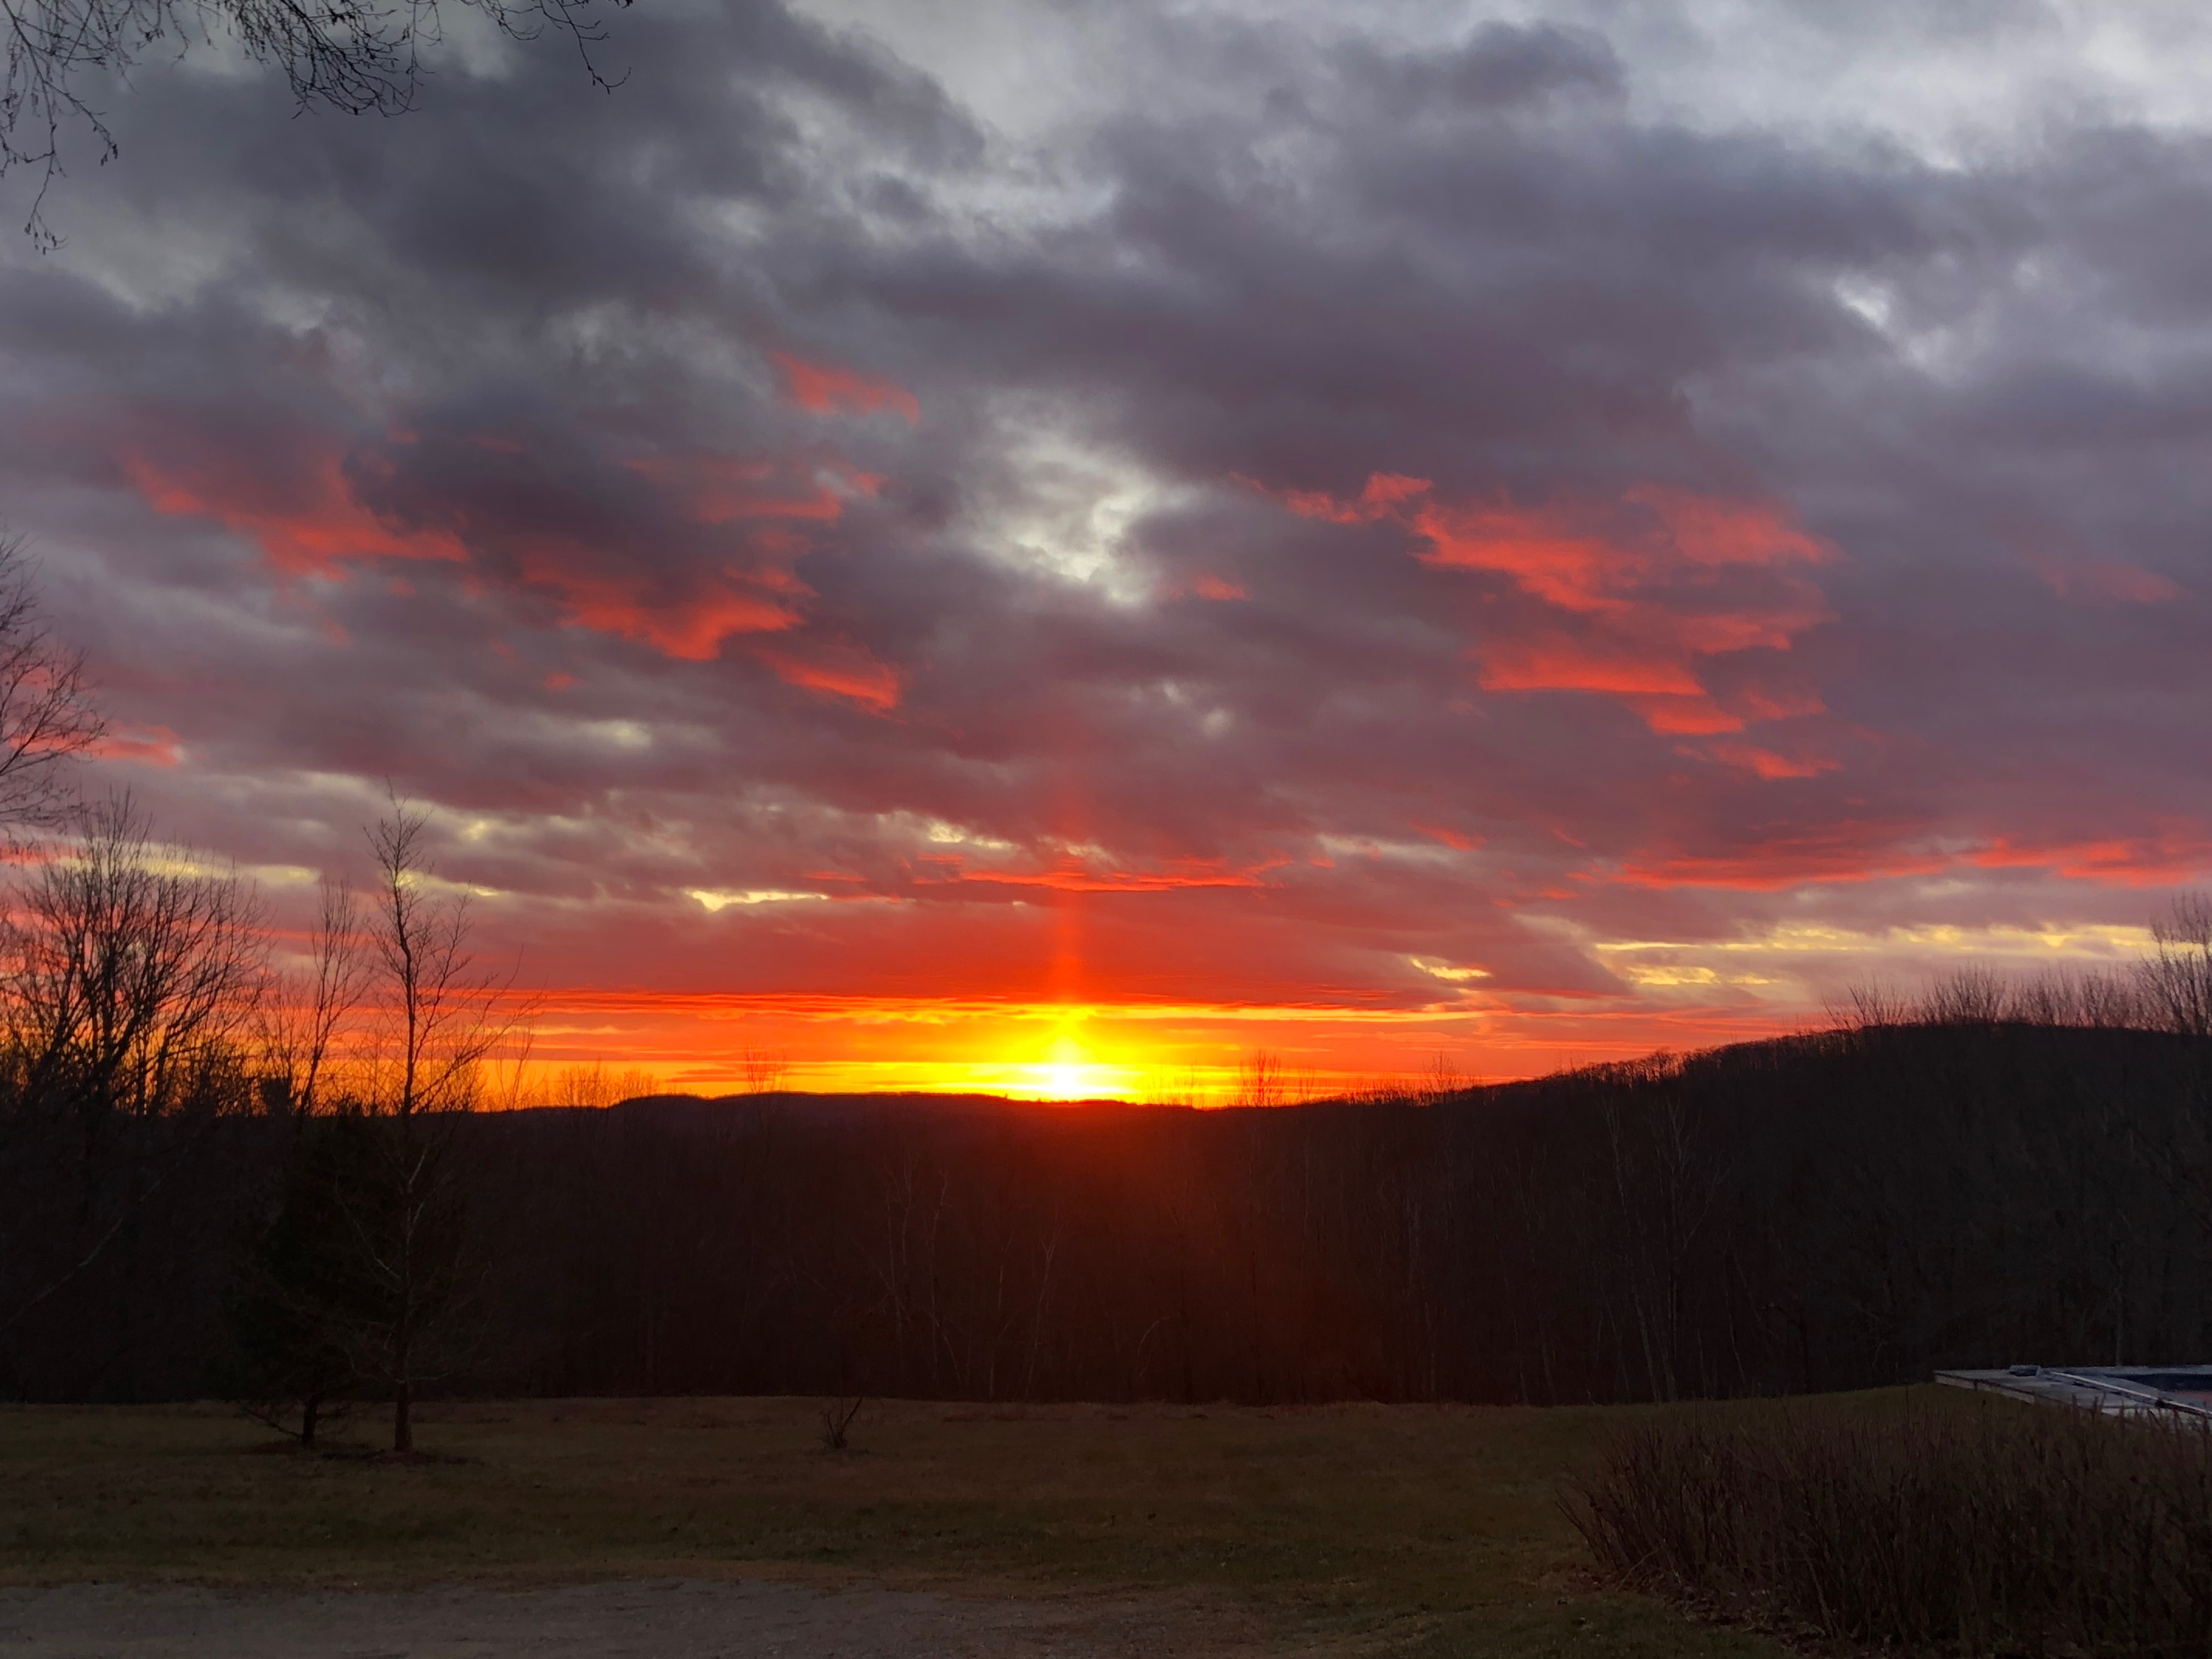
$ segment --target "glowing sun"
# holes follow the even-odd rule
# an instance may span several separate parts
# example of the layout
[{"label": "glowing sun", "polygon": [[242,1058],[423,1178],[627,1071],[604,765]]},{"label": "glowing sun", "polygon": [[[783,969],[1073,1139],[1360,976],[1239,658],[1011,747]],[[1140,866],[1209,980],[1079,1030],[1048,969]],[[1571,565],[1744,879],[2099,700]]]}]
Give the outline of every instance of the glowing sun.
[{"label": "glowing sun", "polygon": [[1039,1091],[1052,1099],[1077,1100],[1112,1096],[1121,1068],[1098,1063],[1076,1039],[1063,1033],[1054,1041],[1044,1058],[1029,1068]]}]

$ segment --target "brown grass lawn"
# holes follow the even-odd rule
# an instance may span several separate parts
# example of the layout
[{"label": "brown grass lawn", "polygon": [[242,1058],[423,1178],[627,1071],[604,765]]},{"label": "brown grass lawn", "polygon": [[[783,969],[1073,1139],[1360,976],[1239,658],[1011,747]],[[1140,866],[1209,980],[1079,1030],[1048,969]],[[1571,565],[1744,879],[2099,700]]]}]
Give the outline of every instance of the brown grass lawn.
[{"label": "brown grass lawn", "polygon": [[[1757,1638],[1692,1626],[1655,1602],[1601,1591],[1554,1494],[1633,1408],[992,1407],[896,1401],[867,1407],[845,1453],[820,1449],[813,1402],[705,1399],[433,1405],[421,1417],[422,1461],[300,1454],[222,1407],[0,1408],[0,1583],[185,1581],[244,1587],[400,1586],[452,1581],[506,1583],[631,1576],[800,1576],[1002,1595],[1170,1588],[1235,1601],[1285,1638],[1336,1636],[1383,1654],[1771,1656],[1780,1650]],[[382,1425],[370,1418],[353,1431],[365,1443]]]}]

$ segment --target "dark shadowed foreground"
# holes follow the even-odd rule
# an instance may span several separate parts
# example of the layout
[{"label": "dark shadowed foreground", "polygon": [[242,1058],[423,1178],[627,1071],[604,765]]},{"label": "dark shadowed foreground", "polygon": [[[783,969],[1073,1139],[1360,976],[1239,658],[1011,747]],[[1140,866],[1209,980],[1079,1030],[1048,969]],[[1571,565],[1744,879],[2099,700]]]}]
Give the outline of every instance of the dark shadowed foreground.
[{"label": "dark shadowed foreground", "polygon": [[[450,1126],[455,1204],[471,1255],[434,1369],[441,1388],[510,1395],[879,1394],[906,1397],[1310,1403],[1345,1398],[1543,1405],[1842,1389],[1917,1381],[1942,1366],[2196,1358],[2212,1352],[2212,1042],[2163,1032],[2014,1024],[1917,1024],[1826,1033],[1433,1098],[1225,1111],[892,1097],[639,1100],[611,1110],[463,1114]],[[244,1108],[234,1114],[118,1121],[114,1145],[141,1136],[143,1157],[94,1191],[71,1140],[15,1167],[58,1218],[16,1267],[74,1261],[80,1214],[96,1216],[113,1242],[0,1341],[0,1397],[51,1401],[190,1399],[232,1389],[241,1245],[317,1167],[311,1157],[376,1125]],[[389,1370],[338,1365],[345,1387],[389,1399]]]},{"label": "dark shadowed foreground", "polygon": [[2212,1432],[2198,1418],[2104,1417],[2087,1411],[1985,1399],[1959,1405],[1907,1395],[1850,1415],[1782,1404],[1647,1415],[1626,1426],[1570,1497],[1570,1516],[1615,1577],[1735,1616],[1833,1638],[1916,1652],[2193,1656],[2212,1651]]},{"label": "dark shadowed foreground", "polygon": [[669,1580],[518,1590],[450,1587],[425,1591],[241,1595],[178,1587],[74,1586],[42,1591],[0,1590],[0,1650],[18,1659],[293,1659],[302,1653],[373,1656],[380,1659],[482,1659],[489,1655],[547,1659],[708,1659],[719,1655],[791,1655],[813,1659],[905,1659],[908,1656],[1066,1656],[1070,1659],[1138,1659],[1138,1656],[1235,1656],[1263,1652],[1249,1620],[1162,1596],[984,1599],[866,1587],[829,1590],[785,1583]]},{"label": "dark shadowed foreground", "polygon": [[[442,1656],[472,1635],[476,1654],[1243,1654],[1773,1656],[1757,1638],[1698,1626],[1653,1600],[1602,1590],[1557,1501],[1562,1480],[1583,1468],[1621,1410],[1351,1406],[1294,1409],[873,1404],[854,1424],[852,1452],[821,1450],[814,1402],[790,1399],[503,1402],[426,1408],[419,1456],[303,1455],[218,1407],[0,1409],[0,1578],[18,1586],[0,1606],[0,1652],[208,1658],[277,1651]],[[612,1631],[605,1646],[558,1645],[569,1632]],[[145,1644],[200,1632],[199,1646]]]}]

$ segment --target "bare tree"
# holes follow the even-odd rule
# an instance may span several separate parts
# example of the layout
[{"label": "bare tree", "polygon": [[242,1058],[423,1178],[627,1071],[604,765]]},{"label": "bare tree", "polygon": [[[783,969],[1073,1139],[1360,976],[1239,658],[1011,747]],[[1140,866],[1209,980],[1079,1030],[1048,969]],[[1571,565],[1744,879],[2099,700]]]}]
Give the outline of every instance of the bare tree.
[{"label": "bare tree", "polygon": [[613,1104],[614,1099],[603,1060],[563,1066],[552,1073],[544,1094],[547,1104],[568,1109],[597,1109]]},{"label": "bare tree", "polygon": [[752,1095],[781,1091],[786,1085],[791,1068],[788,1056],[781,1052],[748,1048],[741,1054],[740,1067],[744,1081],[744,1091]]},{"label": "bare tree", "polygon": [[191,855],[158,843],[131,800],[117,797],[88,812],[82,835],[39,866],[0,933],[0,1003],[4,1003],[6,1085],[0,1100],[0,1278],[13,1302],[0,1308],[3,1330],[90,1266],[112,1242],[142,1200],[173,1170],[185,1142],[175,1130],[244,1103],[245,1042],[260,1000],[264,969],[258,900],[234,873],[202,868]]},{"label": "bare tree", "polygon": [[366,1306],[357,1252],[350,1249],[349,1216],[359,1206],[356,1188],[374,1163],[362,1144],[369,1125],[356,1114],[294,1116],[290,1148],[272,1210],[248,1238],[226,1302],[228,1391],[248,1417],[314,1449],[321,1431],[343,1419],[358,1400],[362,1378],[347,1340],[346,1312]]},{"label": "bare tree", "polygon": [[611,1103],[652,1097],[662,1093],[664,1085],[659,1075],[648,1067],[629,1066],[610,1074],[609,1091]]},{"label": "bare tree", "polygon": [[68,763],[94,745],[106,729],[87,690],[82,654],[57,645],[47,629],[20,538],[0,536],[0,838],[16,842],[26,832],[55,828],[65,822],[75,802]]},{"label": "bare tree", "polygon": [[[114,136],[88,96],[88,76],[123,78],[152,50],[178,57],[228,40],[252,63],[281,71],[300,107],[323,106],[347,113],[397,113],[413,107],[424,72],[420,48],[441,35],[438,0],[0,0],[6,39],[4,74],[0,76],[0,174],[21,165],[42,167],[45,175],[25,230],[43,246],[58,245],[41,216],[46,194],[61,171],[61,131],[72,125],[88,131],[102,162],[119,153]],[[592,48],[605,37],[589,0],[453,0],[513,39],[529,40],[550,27],[574,41],[594,86],[612,87],[592,62]],[[626,6],[630,0],[599,0],[601,5]]]},{"label": "bare tree", "polygon": [[269,1103],[304,1117],[313,1117],[321,1105],[326,1075],[338,1057],[346,1024],[356,1013],[369,967],[362,949],[359,901],[349,883],[325,877],[319,885],[319,917],[308,941],[306,966],[274,980],[264,1012],[262,1042],[266,1074],[264,1093],[276,1097]]},{"label": "bare tree", "polygon": [[1284,1104],[1292,1097],[1286,1068],[1281,1056],[1269,1050],[1255,1049],[1248,1052],[1239,1063],[1236,1104],[1247,1107],[1272,1107]]},{"label": "bare tree", "polygon": [[273,977],[261,1019],[259,1091],[264,1109],[289,1115],[292,1137],[272,1212],[248,1234],[226,1309],[230,1341],[228,1389],[248,1416],[314,1449],[319,1432],[349,1411],[356,1377],[347,1350],[331,1328],[331,1311],[350,1300],[343,1233],[347,1177],[361,1165],[359,1127],[326,1110],[325,1085],[342,1067],[343,1044],[367,981],[358,902],[350,884],[325,876],[319,885],[318,921],[308,937],[305,966]]},{"label": "bare tree", "polygon": [[360,1105],[371,1121],[362,1146],[370,1167],[346,1192],[344,1220],[356,1263],[346,1305],[333,1309],[361,1375],[392,1393],[394,1451],[413,1450],[412,1408],[417,1387],[446,1373],[463,1346],[454,1327],[468,1290],[466,1116],[480,1104],[483,1067],[509,1040],[518,1022],[502,1012],[507,982],[478,973],[467,950],[470,921],[465,895],[441,892],[427,854],[428,815],[395,799],[390,813],[368,832],[378,873],[368,921],[369,1031]]}]

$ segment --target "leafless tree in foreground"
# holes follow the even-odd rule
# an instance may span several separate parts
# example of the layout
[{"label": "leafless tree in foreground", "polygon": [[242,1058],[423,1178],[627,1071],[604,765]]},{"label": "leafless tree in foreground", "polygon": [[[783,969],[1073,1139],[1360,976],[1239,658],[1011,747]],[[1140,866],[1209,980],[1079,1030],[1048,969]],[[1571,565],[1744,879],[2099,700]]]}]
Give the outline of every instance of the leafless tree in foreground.
[{"label": "leafless tree in foreground", "polygon": [[158,843],[127,797],[90,810],[80,836],[39,866],[0,932],[0,1005],[4,1005],[5,1088],[0,1090],[0,1306],[2,1332],[99,1259],[147,1196],[172,1174],[196,1126],[245,1102],[245,1042],[260,998],[264,968],[258,906],[252,890],[232,873],[199,869],[189,855]]},{"label": "leafless tree in foreground", "polygon": [[[413,106],[422,79],[421,46],[441,35],[439,0],[0,0],[0,22],[6,34],[4,73],[0,73],[0,175],[22,166],[40,167],[45,176],[25,229],[42,246],[58,244],[41,213],[47,191],[60,173],[63,128],[85,129],[103,162],[118,153],[117,140],[88,97],[88,76],[121,79],[152,52],[176,58],[228,40],[253,64],[278,69],[301,109],[318,105],[349,114],[400,112]],[[591,0],[453,0],[514,39],[532,40],[549,27],[572,39],[594,86],[612,86],[594,64],[592,50],[605,36]],[[626,6],[630,0],[596,0],[600,6]]]},{"label": "leafless tree in foreground", "polygon": [[[53,829],[65,821],[75,801],[68,763],[98,741],[106,728],[86,690],[82,653],[58,646],[48,632],[20,538],[0,537],[0,836],[13,842],[28,831]],[[5,104],[0,102],[0,134],[4,134]]]},{"label": "leafless tree in foreground", "polygon": [[362,946],[359,898],[348,882],[325,877],[319,886],[319,918],[309,939],[305,968],[276,978],[266,1002],[261,1038],[264,1103],[309,1119],[322,1105],[325,1086],[340,1059],[348,1024],[357,1013],[369,966]]},{"label": "leafless tree in foreground", "polygon": [[428,815],[396,800],[389,814],[368,832],[378,874],[367,921],[369,1036],[359,1103],[370,1121],[361,1144],[368,1167],[345,1188],[346,1245],[354,1261],[347,1304],[332,1310],[361,1375],[393,1395],[393,1450],[413,1450],[412,1407],[417,1386],[445,1374],[461,1346],[454,1327],[468,1291],[466,1115],[479,1107],[485,1067],[510,1038],[517,1022],[501,1012],[506,983],[479,974],[467,949],[470,920],[465,894],[441,892],[427,851]]}]

